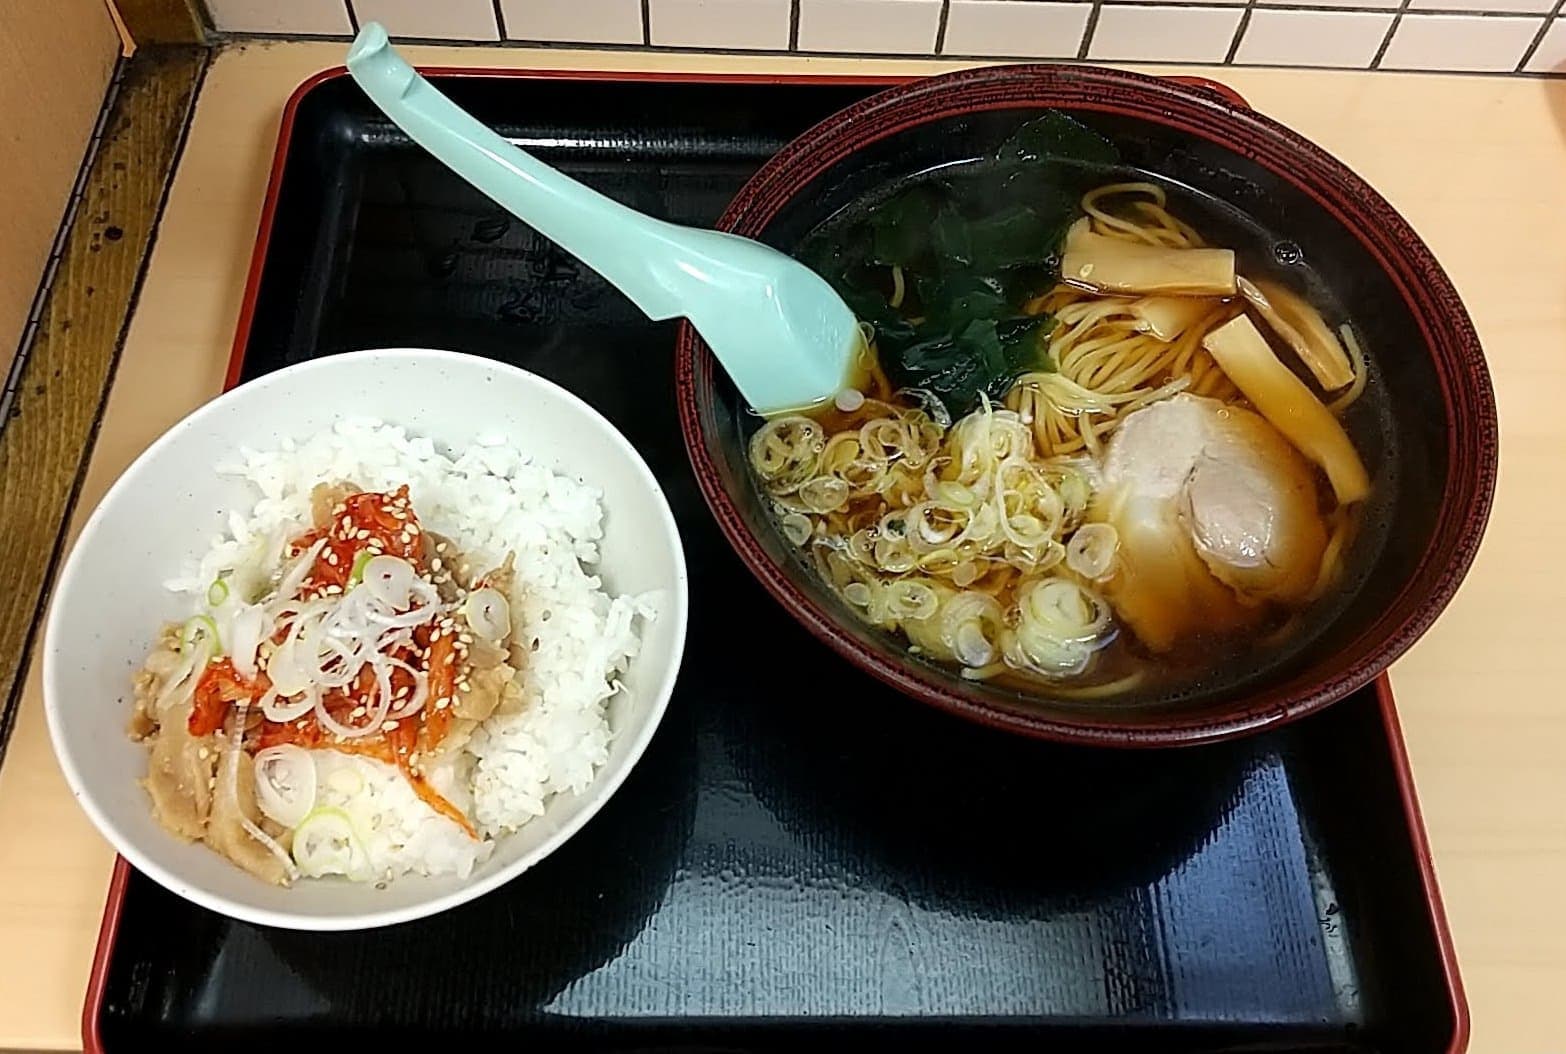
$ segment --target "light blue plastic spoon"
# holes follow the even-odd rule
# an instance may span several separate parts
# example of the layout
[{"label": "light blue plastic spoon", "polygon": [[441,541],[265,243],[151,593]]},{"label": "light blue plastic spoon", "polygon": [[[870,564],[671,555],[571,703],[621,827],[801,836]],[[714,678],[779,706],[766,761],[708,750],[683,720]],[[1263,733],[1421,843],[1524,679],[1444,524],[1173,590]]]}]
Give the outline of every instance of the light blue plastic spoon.
[{"label": "light blue plastic spoon", "polygon": [[863,342],[853,313],[825,281],[796,260],[768,246],[730,234],[681,226],[642,215],[573,180],[511,144],[439,93],[396,52],[381,24],[365,23],[347,54],[350,75],[381,110],[419,144],[494,201],[581,260],[625,294],[651,319],[687,318],[706,341],[752,407],[763,413],[802,408],[827,400],[853,384],[853,368]]}]

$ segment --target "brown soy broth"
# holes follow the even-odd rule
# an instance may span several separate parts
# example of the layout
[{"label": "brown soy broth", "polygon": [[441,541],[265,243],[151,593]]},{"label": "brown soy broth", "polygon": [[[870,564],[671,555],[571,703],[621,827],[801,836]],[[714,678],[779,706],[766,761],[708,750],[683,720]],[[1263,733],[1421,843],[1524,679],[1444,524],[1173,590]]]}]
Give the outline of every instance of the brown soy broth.
[{"label": "brown soy broth", "polygon": [[[1085,707],[1101,702],[1090,689],[1141,674],[1136,686],[1112,696],[1117,705],[1166,706],[1198,693],[1243,689],[1244,684],[1290,664],[1345,607],[1386,543],[1389,512],[1396,495],[1394,421],[1379,378],[1375,348],[1364,348],[1368,381],[1363,394],[1340,419],[1374,480],[1370,498],[1355,509],[1353,529],[1337,584],[1303,610],[1270,609],[1260,623],[1239,634],[1188,637],[1168,653],[1156,654],[1143,647],[1127,629],[1118,626],[1084,675],[1056,682],[1023,671],[1007,670],[988,682],[1025,696],[1048,694],[1058,703],[1081,689]],[[1239,271],[1249,277],[1274,279],[1296,290],[1319,310],[1333,329],[1349,321],[1332,289],[1330,277],[1317,274],[1284,232],[1271,232],[1233,205],[1148,171],[1129,167],[1099,168],[1077,167],[1069,181],[1073,195],[1110,183],[1150,182],[1166,190],[1170,212],[1196,229],[1209,245],[1235,249]],[[830,240],[864,222],[876,209],[922,179],[938,179],[948,187],[963,188],[998,214],[1013,204],[1006,185],[992,177],[983,161],[956,168],[949,166],[884,189],[847,207],[812,232],[805,245]],[[866,411],[846,412],[829,403],[811,412],[829,436],[865,423]],[[1008,605],[1019,575],[993,572],[974,585]],[[868,396],[900,405],[882,371],[874,369],[868,379]],[[1036,293],[1043,293],[1053,284],[1053,259],[1038,274]],[[1279,356],[1317,391],[1291,352]],[[862,522],[865,514],[851,508],[849,519]],[[904,307],[921,310],[916,297],[909,298]],[[1328,503],[1330,493],[1322,479],[1319,489]]]}]

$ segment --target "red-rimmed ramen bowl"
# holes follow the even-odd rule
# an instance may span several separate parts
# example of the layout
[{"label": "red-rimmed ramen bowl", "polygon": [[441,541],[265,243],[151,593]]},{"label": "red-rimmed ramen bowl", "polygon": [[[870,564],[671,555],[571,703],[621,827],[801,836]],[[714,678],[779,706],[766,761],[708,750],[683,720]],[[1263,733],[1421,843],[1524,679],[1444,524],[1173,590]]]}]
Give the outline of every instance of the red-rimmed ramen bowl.
[{"label": "red-rimmed ramen bowl", "polygon": [[1115,143],[1125,168],[1156,176],[1188,220],[1237,250],[1242,267],[1264,271],[1290,270],[1332,314],[1351,320],[1371,364],[1366,394],[1345,417],[1374,483],[1337,587],[1314,605],[1300,629],[1264,659],[1219,669],[1166,695],[1092,700],[1052,693],[1047,684],[1013,685],[963,679],[953,668],[911,653],[905,641],[860,619],[786,538],[747,460],[748,438],[760,426],[695,332],[687,325],[678,340],[677,385],[683,429],[699,485],[730,543],[767,590],[814,635],[849,661],[920,701],[1011,732],[1109,747],[1175,745],[1227,738],[1295,719],[1325,707],[1373,679],[1427,629],[1452,597],[1475,554],[1488,516],[1497,463],[1497,423],[1491,386],[1476,333],[1449,278],[1407,222],[1376,192],[1326,152],[1214,86],[1073,66],[1011,66],[971,70],[890,89],[828,118],[784,149],[740,191],[718,226],[792,251],[825,222],[852,204],[932,169],[984,157],[1030,118],[1049,110],[1065,113]]}]

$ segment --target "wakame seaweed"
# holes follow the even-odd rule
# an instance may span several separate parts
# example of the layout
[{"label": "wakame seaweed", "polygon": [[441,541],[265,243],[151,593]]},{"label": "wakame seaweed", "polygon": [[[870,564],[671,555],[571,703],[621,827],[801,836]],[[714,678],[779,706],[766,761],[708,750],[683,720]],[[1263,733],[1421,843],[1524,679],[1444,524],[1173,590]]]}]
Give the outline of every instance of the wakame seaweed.
[{"label": "wakame seaweed", "polygon": [[1048,112],[1024,124],[983,161],[916,183],[847,223],[831,224],[807,240],[800,257],[829,281],[862,320],[874,327],[878,360],[895,386],[932,392],[957,417],[977,407],[981,393],[998,401],[1022,372],[1053,369],[1045,349],[1052,318],[1023,313],[1024,302],[1058,278],[1059,250],[1067,229],[1080,212],[1068,166],[1109,166],[1120,160],[1112,143],[1061,113]]}]

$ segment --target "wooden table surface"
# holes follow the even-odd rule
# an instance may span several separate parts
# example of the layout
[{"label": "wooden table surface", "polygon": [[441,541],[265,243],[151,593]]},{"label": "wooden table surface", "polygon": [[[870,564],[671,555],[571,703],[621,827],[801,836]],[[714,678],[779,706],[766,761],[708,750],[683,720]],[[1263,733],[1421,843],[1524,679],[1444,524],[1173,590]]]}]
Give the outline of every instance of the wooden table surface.
[{"label": "wooden table surface", "polygon": [[[1566,116],[1566,81],[1497,77],[1230,69],[1216,73],[1259,108],[1322,144],[1378,187],[1421,232],[1453,276],[1484,338],[1500,405],[1502,457],[1499,490],[1487,540],[1463,589],[1436,627],[1392,671],[1399,707],[1472,1011],[1474,1054],[1560,1054],[1566,1047],[1566,739],[1566,708],[1559,675],[1566,579],[1554,547],[1566,539]],[[342,46],[327,43],[252,44],[219,53],[202,89],[74,519],[78,523],[120,471],[163,430],[221,388],[283,101],[307,75],[340,62]],[[79,1016],[112,856],[70,798],[48,747],[35,661],[0,784],[0,1049],[71,1049],[79,1046]],[[933,72],[950,64],[497,49],[412,48],[416,61],[442,65],[888,73]]]}]

